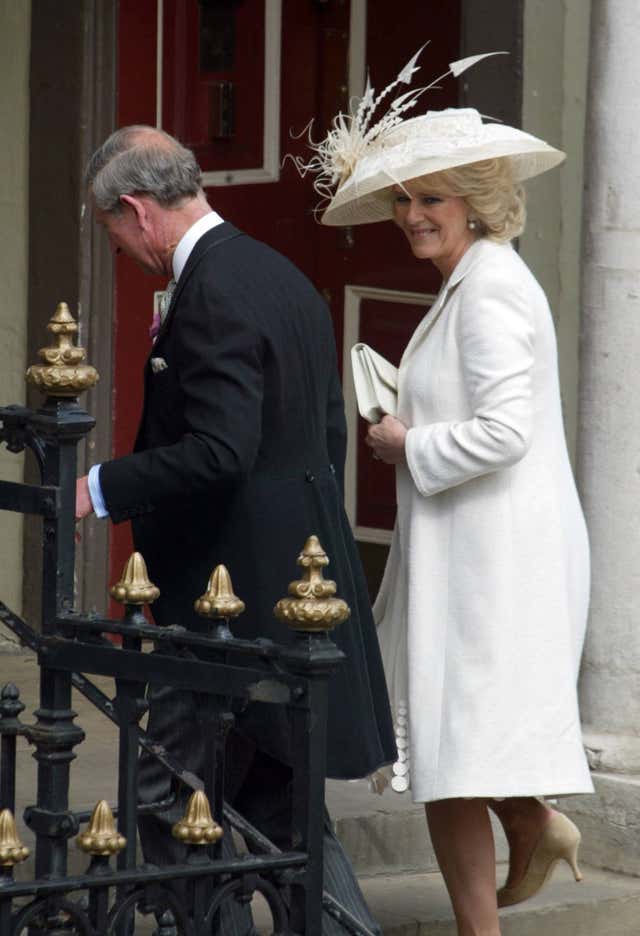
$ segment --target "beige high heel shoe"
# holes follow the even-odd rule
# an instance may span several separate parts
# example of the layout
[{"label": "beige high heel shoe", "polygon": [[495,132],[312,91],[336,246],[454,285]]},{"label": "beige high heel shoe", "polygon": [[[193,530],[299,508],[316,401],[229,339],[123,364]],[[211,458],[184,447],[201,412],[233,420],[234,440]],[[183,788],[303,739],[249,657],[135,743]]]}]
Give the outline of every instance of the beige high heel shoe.
[{"label": "beige high heel shoe", "polygon": [[498,907],[510,906],[534,896],[543,886],[550,877],[558,860],[564,860],[571,866],[576,882],[583,880],[577,862],[577,856],[581,835],[575,824],[564,815],[556,812],[546,825],[532,852],[525,874],[519,883],[514,886],[500,888],[497,893]]}]

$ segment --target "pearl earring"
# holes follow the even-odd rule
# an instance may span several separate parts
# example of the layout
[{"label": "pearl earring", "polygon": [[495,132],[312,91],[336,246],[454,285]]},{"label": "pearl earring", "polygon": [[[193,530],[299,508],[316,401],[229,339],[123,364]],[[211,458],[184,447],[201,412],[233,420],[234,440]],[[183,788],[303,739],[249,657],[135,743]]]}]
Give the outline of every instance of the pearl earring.
[{"label": "pearl earring", "polygon": [[475,230],[477,226],[477,222],[473,219],[469,219],[467,223],[468,228],[471,230]]}]

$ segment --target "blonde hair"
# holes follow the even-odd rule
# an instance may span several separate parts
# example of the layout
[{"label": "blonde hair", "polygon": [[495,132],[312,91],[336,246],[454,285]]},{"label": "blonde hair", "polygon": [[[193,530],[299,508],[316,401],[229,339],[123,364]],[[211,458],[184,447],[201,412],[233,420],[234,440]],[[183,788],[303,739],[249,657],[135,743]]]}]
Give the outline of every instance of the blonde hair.
[{"label": "blonde hair", "polygon": [[469,209],[469,221],[475,221],[479,234],[497,242],[507,242],[520,235],[524,229],[526,217],[525,195],[523,187],[514,183],[510,161],[505,157],[485,160],[426,175],[411,181],[420,189],[433,195],[457,196],[463,198]]}]

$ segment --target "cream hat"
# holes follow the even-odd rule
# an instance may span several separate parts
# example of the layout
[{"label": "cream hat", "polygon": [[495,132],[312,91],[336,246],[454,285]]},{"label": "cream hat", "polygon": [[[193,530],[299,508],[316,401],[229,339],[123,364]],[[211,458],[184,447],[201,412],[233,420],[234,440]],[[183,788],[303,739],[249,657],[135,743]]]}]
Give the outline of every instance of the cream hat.
[{"label": "cream hat", "polygon": [[353,225],[391,219],[393,215],[392,186],[429,174],[489,159],[504,157],[511,162],[515,181],[519,182],[542,173],[565,160],[565,154],[537,138],[518,129],[500,123],[484,123],[477,110],[469,108],[449,108],[441,111],[433,111],[397,123],[362,147],[345,178],[340,183],[322,217],[322,223],[330,226]]}]

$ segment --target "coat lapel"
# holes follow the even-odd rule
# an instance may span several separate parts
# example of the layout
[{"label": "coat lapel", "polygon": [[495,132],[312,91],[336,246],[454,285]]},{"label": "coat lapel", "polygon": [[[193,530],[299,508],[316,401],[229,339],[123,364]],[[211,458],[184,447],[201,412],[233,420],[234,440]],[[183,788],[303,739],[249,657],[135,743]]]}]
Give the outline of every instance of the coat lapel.
[{"label": "coat lapel", "polygon": [[494,250],[497,245],[485,238],[481,238],[469,247],[455,268],[447,281],[443,284],[434,304],[414,332],[404,352],[400,363],[400,367],[404,366],[409,358],[428,335],[444,309],[450,296],[465,276],[481,259],[486,253]]},{"label": "coat lapel", "polygon": [[446,302],[449,291],[447,287],[449,285],[444,283],[434,303],[428,312],[419,324],[409,340],[401,359],[400,364],[401,369],[405,365],[408,359],[418,346],[426,337],[437,320]]}]

